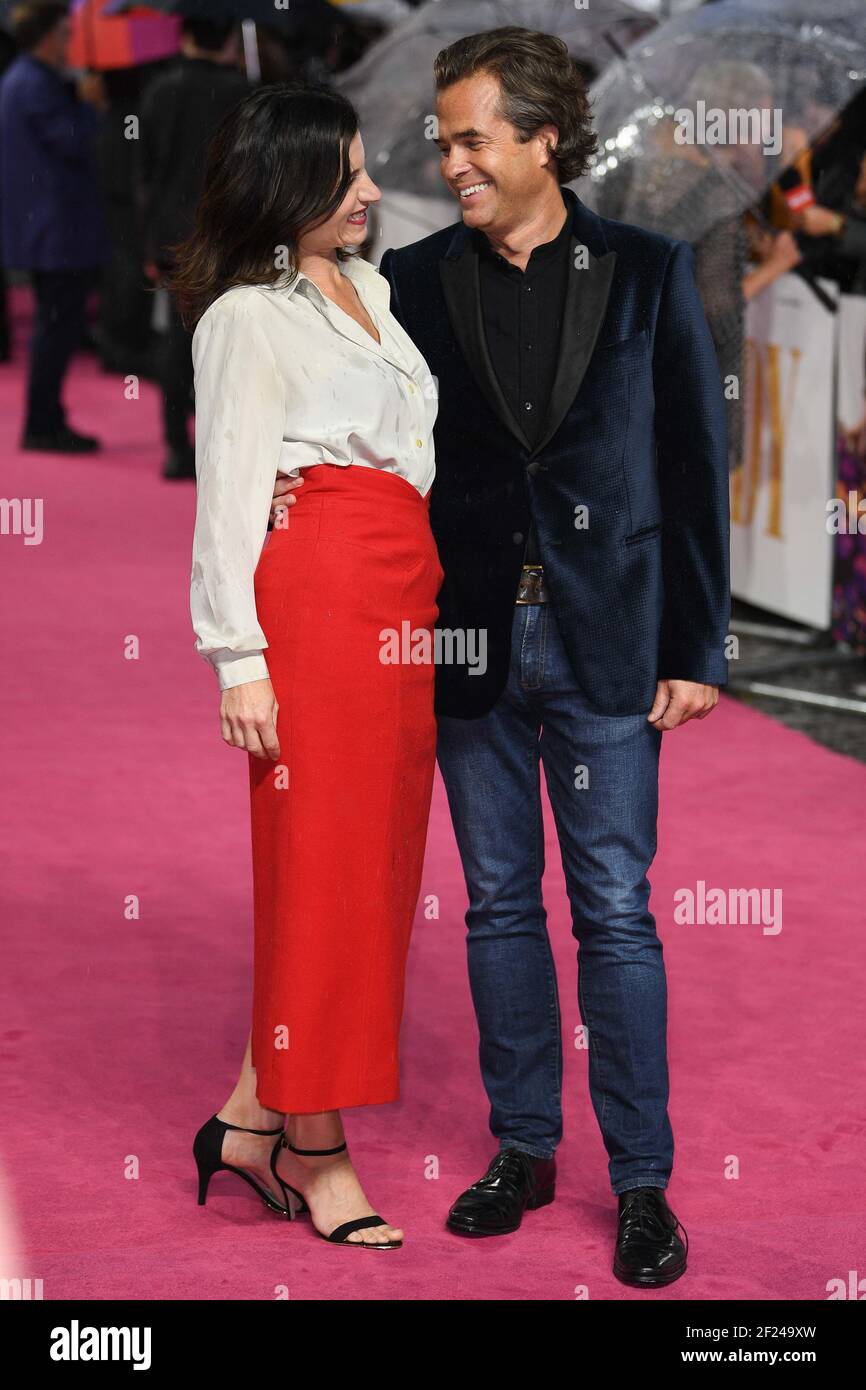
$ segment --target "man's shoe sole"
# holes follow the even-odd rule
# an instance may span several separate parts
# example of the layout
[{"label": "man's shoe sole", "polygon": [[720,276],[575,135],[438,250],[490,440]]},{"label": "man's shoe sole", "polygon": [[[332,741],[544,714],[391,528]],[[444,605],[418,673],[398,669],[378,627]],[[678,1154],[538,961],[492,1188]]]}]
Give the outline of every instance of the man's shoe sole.
[{"label": "man's shoe sole", "polygon": [[662,1276],[646,1276],[627,1274],[620,1271],[614,1263],[613,1274],[619,1281],[628,1286],[645,1288],[662,1287],[671,1284],[681,1277],[687,1270],[687,1263],[672,1273]]},{"label": "man's shoe sole", "polygon": [[[522,1218],[515,1223],[507,1227],[498,1227],[494,1229],[484,1229],[474,1224],[459,1224],[450,1217],[446,1221],[446,1228],[456,1234],[477,1238],[509,1234],[519,1229],[522,1222]],[[526,1204],[525,1211],[538,1209],[553,1202],[555,1195],[555,1185],[538,1193],[531,1201]]]},{"label": "man's shoe sole", "polygon": [[20,440],[19,447],[22,451],[45,452],[69,455],[86,454],[101,452],[102,448],[101,441],[91,445],[72,445],[56,442],[35,442],[31,440]]}]

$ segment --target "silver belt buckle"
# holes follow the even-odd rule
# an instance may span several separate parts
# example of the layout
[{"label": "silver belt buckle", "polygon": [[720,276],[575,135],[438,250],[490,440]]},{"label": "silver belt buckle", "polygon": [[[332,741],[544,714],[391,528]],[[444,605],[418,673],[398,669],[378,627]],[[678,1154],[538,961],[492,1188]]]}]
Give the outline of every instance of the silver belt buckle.
[{"label": "silver belt buckle", "polygon": [[519,605],[546,603],[549,599],[542,564],[535,565],[523,564],[522,571],[515,602]]}]

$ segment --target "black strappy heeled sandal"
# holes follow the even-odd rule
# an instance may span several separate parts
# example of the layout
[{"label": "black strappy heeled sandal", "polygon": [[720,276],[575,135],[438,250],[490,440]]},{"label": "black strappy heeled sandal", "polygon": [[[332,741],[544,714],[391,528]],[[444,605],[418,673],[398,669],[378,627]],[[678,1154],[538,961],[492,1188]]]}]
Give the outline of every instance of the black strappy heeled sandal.
[{"label": "black strappy heeled sandal", "polygon": [[[373,1215],[353,1219],[338,1226],[328,1235],[316,1230],[317,1234],[323,1239],[331,1243],[373,1250],[397,1249],[402,1247],[403,1241],[391,1241],[380,1243],[356,1242],[346,1239],[350,1234],[361,1229],[388,1224],[380,1215]],[[301,1156],[328,1156],[340,1153],[348,1149],[345,1141],[335,1148],[320,1150],[299,1149],[289,1142],[283,1133],[275,1145],[271,1155],[271,1170],[282,1189],[288,1205],[291,1199],[285,1194],[290,1193],[303,1204],[300,1210],[310,1210],[303,1194],[282,1179],[276,1168],[276,1160],[280,1147],[284,1147]]]},{"label": "black strappy heeled sandal", "polygon": [[284,1208],[270,1192],[264,1188],[248,1173],[241,1168],[222,1162],[222,1145],[225,1134],[228,1130],[237,1130],[258,1135],[283,1135],[283,1127],[269,1130],[249,1129],[220,1120],[215,1113],[198,1132],[194,1138],[193,1151],[199,1176],[198,1205],[205,1205],[209,1181],[215,1172],[223,1170],[237,1174],[254,1189],[268,1208],[291,1219],[301,1210],[306,1209],[306,1202],[300,1209],[290,1202]]}]

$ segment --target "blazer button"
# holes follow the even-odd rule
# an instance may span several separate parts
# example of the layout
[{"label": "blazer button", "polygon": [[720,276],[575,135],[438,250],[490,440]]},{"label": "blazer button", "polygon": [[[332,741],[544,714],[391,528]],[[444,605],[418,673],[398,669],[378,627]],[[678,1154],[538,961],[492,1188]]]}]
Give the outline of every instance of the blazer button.
[{"label": "blazer button", "polygon": [[534,477],[541,471],[541,464],[537,461],[531,461],[527,466],[526,470],[528,475]]},{"label": "blazer button", "polygon": [[515,544],[521,544],[524,540],[524,534],[516,531],[513,535],[513,540]]}]

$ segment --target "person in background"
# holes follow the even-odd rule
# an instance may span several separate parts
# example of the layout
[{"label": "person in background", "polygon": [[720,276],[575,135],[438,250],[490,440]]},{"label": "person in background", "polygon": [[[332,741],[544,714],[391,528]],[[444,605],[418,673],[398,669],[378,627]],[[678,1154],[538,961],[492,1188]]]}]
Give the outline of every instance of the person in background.
[{"label": "person in background", "polygon": [[136,196],[136,161],[132,156],[135,148],[129,137],[131,117],[140,117],[141,94],[146,84],[154,78],[156,69],[151,65],[108,70],[103,75],[109,107],[97,148],[105,204],[114,253],[103,274],[99,328],[99,350],[103,371],[154,379],[158,372],[158,358],[163,336],[153,330],[153,286],[144,269],[144,255]]},{"label": "person in background", "polygon": [[[247,81],[237,68],[239,53],[235,23],[188,18],[183,22],[181,55],[178,62],[156,76],[143,93],[138,148],[139,193],[146,272],[157,284],[175,268],[175,247],[190,234],[202,186],[205,147],[222,119],[249,91]],[[189,418],[193,409],[193,367],[190,335],[185,328],[172,295],[161,365],[164,433],[167,453],[162,472],[166,479],[195,479],[195,457],[189,434]]]},{"label": "person in background", "polygon": [[61,396],[67,367],[84,334],[86,301],[112,251],[99,189],[94,144],[107,103],[99,75],[87,74],[75,86],[64,77],[70,30],[67,4],[32,0],[12,12],[12,30],[21,52],[0,81],[0,194],[4,265],[30,274],[36,303],[22,448],[67,453],[89,452],[100,448],[99,439],[74,431],[67,423]]},{"label": "person in background", "polygon": [[756,293],[762,286],[759,275],[766,269],[766,249],[775,250],[783,243],[789,270],[798,264],[812,279],[825,278],[836,282],[843,294],[866,294],[866,90],[859,92],[821,136],[810,145],[803,144],[806,131],[791,127],[791,145],[803,145],[796,157],[790,161],[761,204],[764,216],[774,229],[784,229],[774,237],[772,231],[759,230],[754,234],[752,250],[763,263],[753,277]]},{"label": "person in background", "polygon": [[866,94],[862,94],[848,108],[829,137],[818,143],[815,151],[813,187],[815,202],[803,208],[797,219],[797,229],[806,264],[812,273],[836,281],[844,294],[866,294]]},{"label": "person in background", "polygon": [[[2,214],[0,214],[0,362],[10,361],[12,353],[12,337],[9,316],[8,292],[2,250]],[[0,28],[0,77],[17,55],[16,46],[10,34],[4,28]]]}]

